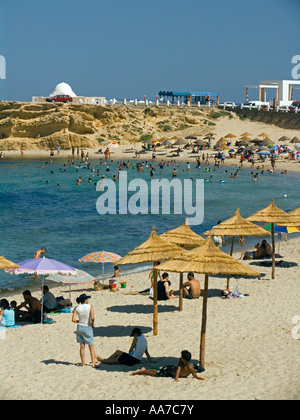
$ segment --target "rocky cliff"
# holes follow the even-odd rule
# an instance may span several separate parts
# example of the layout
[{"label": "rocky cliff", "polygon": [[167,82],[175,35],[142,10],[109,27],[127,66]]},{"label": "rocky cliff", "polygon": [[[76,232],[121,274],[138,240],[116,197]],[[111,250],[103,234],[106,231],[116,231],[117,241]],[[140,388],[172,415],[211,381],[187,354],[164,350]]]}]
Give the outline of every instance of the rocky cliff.
[{"label": "rocky cliff", "polygon": [[98,147],[104,141],[115,141],[120,142],[137,141],[149,138],[160,138],[167,133],[174,132],[180,134],[190,127],[198,128],[199,135],[207,125],[214,125],[214,118],[210,116],[212,110],[188,109],[182,109],[162,107],[126,106],[120,105],[112,107],[107,107],[96,105],[54,104],[50,103],[38,104],[23,102],[0,102],[0,150],[17,150],[23,147],[27,149],[50,149],[59,146],[63,149],[69,149],[73,146],[88,148]]}]

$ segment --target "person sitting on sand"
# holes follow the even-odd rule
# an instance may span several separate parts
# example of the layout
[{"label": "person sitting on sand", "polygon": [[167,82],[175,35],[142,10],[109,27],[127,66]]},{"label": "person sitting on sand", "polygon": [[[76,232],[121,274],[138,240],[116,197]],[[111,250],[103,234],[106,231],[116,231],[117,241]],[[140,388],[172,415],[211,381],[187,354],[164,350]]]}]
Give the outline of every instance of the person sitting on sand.
[{"label": "person sitting on sand", "polygon": [[177,383],[179,378],[183,378],[188,377],[191,373],[194,378],[201,380],[205,379],[199,376],[198,376],[195,370],[193,365],[190,363],[191,359],[191,354],[188,350],[181,351],[181,356],[177,366],[169,365],[162,367],[158,370],[154,369],[146,369],[144,368],[138,371],[130,373],[132,376],[137,375],[143,375],[157,377],[161,377],[174,378]]},{"label": "person sitting on sand", "polygon": [[174,299],[173,293],[174,291],[173,290],[169,290],[169,285],[170,287],[171,283],[169,280],[169,276],[168,273],[163,273],[162,275],[162,279],[160,279],[157,283],[157,299],[161,301],[164,300]]},{"label": "person sitting on sand", "polygon": [[[33,323],[37,323],[41,322],[41,304],[39,300],[31,295],[31,293],[28,289],[23,292],[24,301],[20,305],[16,307],[16,309],[21,317],[20,321],[21,320],[24,321],[32,321]],[[25,307],[26,311],[21,311],[20,309]]]},{"label": "person sitting on sand", "polygon": [[46,285],[44,285],[43,290],[43,296],[41,300],[40,299],[41,304],[43,301],[43,311],[48,313],[53,311],[53,310],[57,309],[58,304],[56,299],[54,295],[49,291],[49,287]]},{"label": "person sitting on sand", "polygon": [[249,251],[243,251],[240,259],[245,260],[259,259],[263,259],[265,257],[269,257],[272,255],[272,251],[271,247],[267,242],[266,240],[263,240],[261,245],[257,244],[255,247],[256,251],[247,252]]},{"label": "person sitting on sand", "polygon": [[[189,272],[187,276],[188,280],[188,281],[183,284],[183,288],[184,298],[189,299],[197,299],[199,298],[201,293],[201,289],[200,284],[198,280],[194,278],[194,273]],[[189,289],[186,288],[189,287]]]},{"label": "person sitting on sand", "polygon": [[42,254],[45,254],[46,252],[46,248],[44,247],[40,249],[35,252],[33,256],[33,259],[37,259],[41,258]]},{"label": "person sitting on sand", "polygon": [[134,328],[131,333],[131,337],[134,337],[130,348],[128,353],[118,350],[117,350],[109,357],[105,359],[99,356],[95,358],[102,363],[107,364],[119,364],[129,366],[133,366],[139,364],[144,354],[145,353],[149,362],[153,362],[148,351],[148,347],[147,340],[142,334],[140,328]]},{"label": "person sitting on sand", "polygon": [[6,327],[10,327],[15,325],[15,314],[14,309],[9,306],[9,302],[5,299],[1,299],[0,304],[0,325]]}]

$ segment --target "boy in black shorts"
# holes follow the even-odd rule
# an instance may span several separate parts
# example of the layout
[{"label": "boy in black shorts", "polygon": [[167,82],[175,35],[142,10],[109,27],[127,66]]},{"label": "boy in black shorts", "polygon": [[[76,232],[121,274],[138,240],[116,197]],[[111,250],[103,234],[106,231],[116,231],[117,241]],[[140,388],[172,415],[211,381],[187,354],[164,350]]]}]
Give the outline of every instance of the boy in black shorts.
[{"label": "boy in black shorts", "polygon": [[163,377],[174,378],[177,383],[179,378],[188,377],[191,373],[194,378],[201,380],[205,379],[199,376],[198,376],[193,366],[190,362],[191,358],[191,354],[189,351],[185,350],[181,352],[181,357],[179,361],[177,366],[170,365],[162,367],[158,370],[154,369],[146,369],[144,368],[138,371],[130,373],[133,375],[144,375],[156,377]]}]

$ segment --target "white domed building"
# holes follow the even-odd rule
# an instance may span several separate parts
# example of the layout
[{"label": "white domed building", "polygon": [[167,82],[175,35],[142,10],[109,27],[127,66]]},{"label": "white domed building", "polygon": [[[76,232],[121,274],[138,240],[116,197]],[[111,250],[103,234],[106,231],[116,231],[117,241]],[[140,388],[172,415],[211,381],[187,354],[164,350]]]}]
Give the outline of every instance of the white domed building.
[{"label": "white domed building", "polygon": [[64,82],[61,82],[55,86],[54,91],[48,96],[50,97],[58,95],[68,95],[72,97],[73,98],[77,96],[73,91],[70,85]]},{"label": "white domed building", "polygon": [[[105,105],[105,97],[99,97],[101,96],[93,97],[77,96],[75,92],[74,92],[69,84],[64,82],[61,82],[55,86],[54,90],[49,94],[49,98],[59,95],[67,95],[73,98],[72,103],[75,104],[82,104],[101,105]],[[32,102],[44,103],[45,102],[47,98],[42,96],[33,96],[32,98]]]}]

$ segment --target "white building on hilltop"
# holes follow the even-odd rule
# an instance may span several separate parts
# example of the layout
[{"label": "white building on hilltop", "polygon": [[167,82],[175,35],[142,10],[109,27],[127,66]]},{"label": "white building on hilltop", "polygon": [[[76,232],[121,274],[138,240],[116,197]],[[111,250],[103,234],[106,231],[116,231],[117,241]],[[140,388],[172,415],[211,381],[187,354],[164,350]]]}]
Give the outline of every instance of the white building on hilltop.
[{"label": "white building on hilltop", "polygon": [[[249,91],[248,93],[249,88],[254,88],[258,89],[258,101],[265,102],[269,102],[273,105],[277,106],[290,106],[293,101],[293,93],[294,89],[300,89],[300,81],[292,80],[280,80],[276,81],[262,81],[257,85],[250,85],[246,86],[246,102],[249,102]],[[276,91],[271,101],[267,101],[267,89],[275,89]]]},{"label": "white building on hilltop", "polygon": [[68,95],[72,97],[73,98],[77,96],[73,91],[70,85],[64,82],[62,82],[55,86],[54,91],[48,96],[51,97],[58,95]]},{"label": "white building on hilltop", "polygon": [[[75,104],[82,104],[101,105],[105,105],[105,97],[93,97],[77,96],[75,92],[72,89],[70,85],[64,82],[60,82],[62,83],[57,84],[54,89],[53,92],[49,94],[49,98],[51,98],[58,95],[67,95],[71,97],[72,97],[72,103]],[[47,97],[37,96],[33,96],[32,98],[32,102],[38,103],[42,103],[46,102]]]}]

